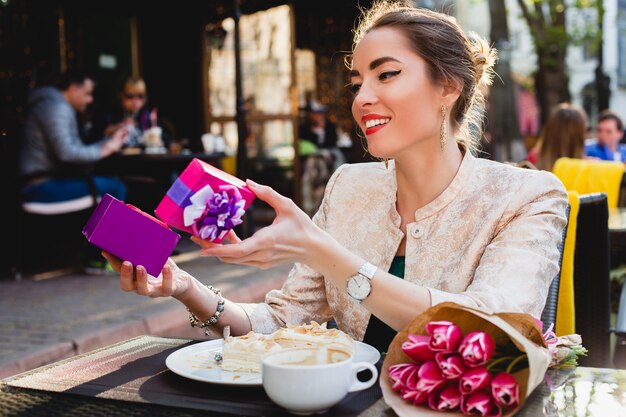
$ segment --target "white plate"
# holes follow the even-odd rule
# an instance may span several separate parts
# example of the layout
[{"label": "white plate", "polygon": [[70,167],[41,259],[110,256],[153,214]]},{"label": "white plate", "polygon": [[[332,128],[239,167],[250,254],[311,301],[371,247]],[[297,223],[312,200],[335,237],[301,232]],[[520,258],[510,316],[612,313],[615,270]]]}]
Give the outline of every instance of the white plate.
[{"label": "white plate", "polygon": [[[172,353],[166,358],[166,366],[172,371],[178,375],[199,381],[227,385],[240,385],[249,386],[262,385],[261,374],[257,373],[225,371],[221,369],[220,364],[215,362],[214,357],[216,353],[221,353],[222,349],[222,339],[216,339],[187,346]],[[356,342],[356,347],[355,362],[368,362],[374,364],[380,359],[380,354],[377,349],[367,344],[360,342]]]}]

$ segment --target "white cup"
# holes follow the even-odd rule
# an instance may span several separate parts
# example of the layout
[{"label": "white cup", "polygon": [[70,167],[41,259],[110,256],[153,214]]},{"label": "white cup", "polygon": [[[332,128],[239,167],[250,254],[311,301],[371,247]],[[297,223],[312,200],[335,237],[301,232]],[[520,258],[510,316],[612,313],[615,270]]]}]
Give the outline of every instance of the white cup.
[{"label": "white cup", "polygon": [[[350,392],[363,390],[369,388],[376,382],[378,376],[377,367],[367,362],[361,362],[355,363],[351,355],[345,351],[310,348],[291,348],[269,353],[262,360],[262,382],[266,393],[272,401],[294,414],[305,415],[324,412],[339,402]],[[373,374],[369,380],[362,382],[358,380],[357,373],[367,368]]]}]

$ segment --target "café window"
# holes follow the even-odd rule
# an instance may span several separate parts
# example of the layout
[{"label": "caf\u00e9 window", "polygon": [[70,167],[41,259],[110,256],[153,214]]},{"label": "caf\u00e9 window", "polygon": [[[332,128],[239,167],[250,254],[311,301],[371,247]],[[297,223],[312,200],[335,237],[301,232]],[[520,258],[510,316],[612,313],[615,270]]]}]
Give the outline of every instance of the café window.
[{"label": "caf\u00e9 window", "polygon": [[[248,134],[245,140],[246,152],[249,162],[247,169],[256,172],[258,180],[264,181],[263,174],[272,181],[271,185],[287,195],[293,196],[294,133],[297,121],[298,99],[295,95],[295,55],[292,25],[293,16],[290,5],[284,5],[240,17],[239,23],[240,35],[240,54],[242,73],[243,96]],[[235,22],[231,17],[206,26],[205,68],[206,72],[205,107],[205,130],[210,137],[223,139],[224,153],[231,156],[236,155],[239,141],[236,121]]]},{"label": "caf\u00e9 window", "polygon": [[316,91],[316,67],[315,54],[313,51],[306,49],[296,49],[295,54],[296,67],[297,85],[297,99],[299,108],[304,108],[311,97]]}]

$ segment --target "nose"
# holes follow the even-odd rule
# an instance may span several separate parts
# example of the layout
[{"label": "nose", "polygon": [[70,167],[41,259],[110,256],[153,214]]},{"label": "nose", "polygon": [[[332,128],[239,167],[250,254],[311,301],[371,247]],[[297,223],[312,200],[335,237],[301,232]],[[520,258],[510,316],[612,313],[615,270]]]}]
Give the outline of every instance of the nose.
[{"label": "nose", "polygon": [[373,89],[368,86],[364,81],[359,89],[357,94],[354,99],[354,105],[360,108],[365,108],[365,107],[374,103],[377,101],[377,97]]}]

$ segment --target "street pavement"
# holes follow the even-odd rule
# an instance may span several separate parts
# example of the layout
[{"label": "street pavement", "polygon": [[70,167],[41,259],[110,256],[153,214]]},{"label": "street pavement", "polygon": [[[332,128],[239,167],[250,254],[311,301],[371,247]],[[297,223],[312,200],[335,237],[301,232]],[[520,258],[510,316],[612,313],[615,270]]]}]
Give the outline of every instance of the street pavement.
[{"label": "street pavement", "polygon": [[[150,298],[120,291],[118,275],[90,276],[76,271],[59,276],[53,277],[38,276],[25,278],[20,281],[0,280],[0,379],[136,336],[144,334],[201,339],[205,338],[202,329],[192,329],[189,325],[187,313],[183,305],[171,298]],[[188,251],[174,257],[178,265],[206,284],[211,284],[221,289],[224,296],[232,301],[243,302],[260,302],[268,290],[280,287],[286,278],[291,265],[280,266],[266,271],[250,267],[223,264],[217,259],[197,256],[197,251]]]}]

